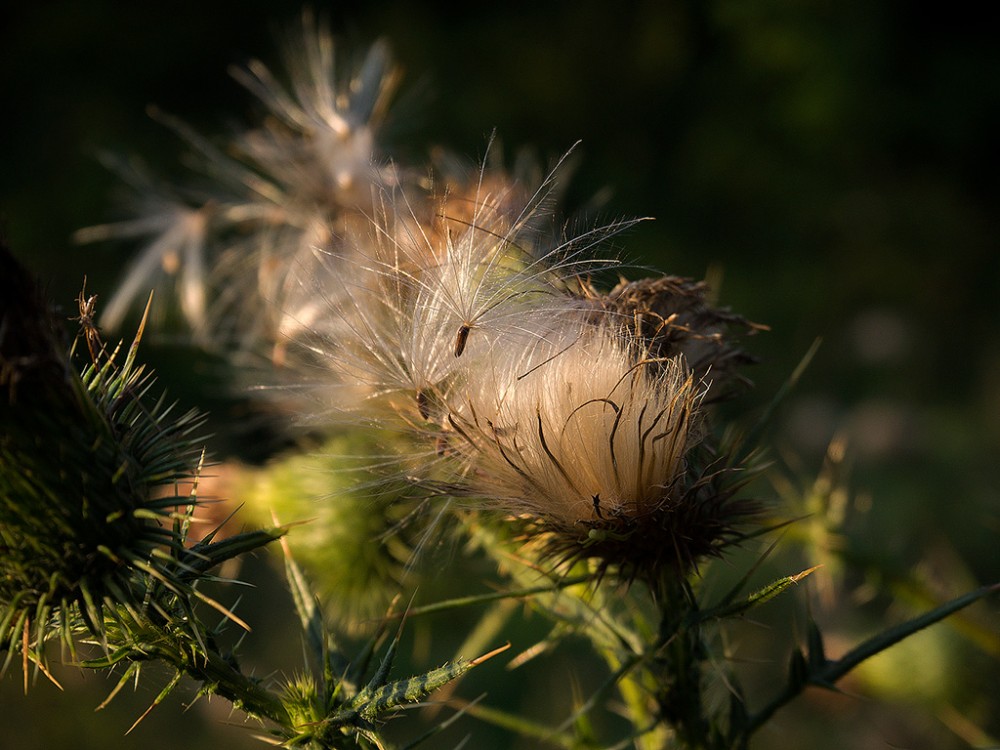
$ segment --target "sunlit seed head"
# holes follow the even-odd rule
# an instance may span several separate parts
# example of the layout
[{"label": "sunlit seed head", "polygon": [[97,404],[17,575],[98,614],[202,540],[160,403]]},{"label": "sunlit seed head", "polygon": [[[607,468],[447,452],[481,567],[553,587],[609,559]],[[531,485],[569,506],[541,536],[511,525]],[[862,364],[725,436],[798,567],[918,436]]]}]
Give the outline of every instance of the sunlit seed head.
[{"label": "sunlit seed head", "polygon": [[[397,79],[385,43],[375,43],[358,65],[338,67],[332,37],[307,14],[284,60],[287,78],[283,83],[258,61],[233,73],[264,105],[269,115],[260,124],[237,132],[221,145],[200,135],[177,118],[155,110],[156,118],[179,134],[194,153],[199,187],[170,189],[168,198],[158,184],[130,166],[116,169],[138,194],[138,219],[79,231],[78,241],[147,236],[152,238],[139,252],[118,291],[105,308],[103,324],[118,327],[130,308],[166,275],[175,279],[182,313],[203,343],[244,346],[258,344],[261,337],[275,333],[275,325],[257,325],[263,303],[282,310],[285,302],[280,288],[304,250],[324,244],[312,242],[316,225],[338,225],[347,215],[371,213],[371,196],[398,178],[398,171],[380,167],[375,138]],[[222,290],[218,302],[208,303],[207,287]]]},{"label": "sunlit seed head", "polygon": [[[405,409],[404,419],[441,423],[445,415],[436,406],[450,393],[463,388],[468,371],[479,367],[503,350],[497,341],[527,341],[528,347],[548,329],[548,320],[582,304],[565,293],[558,281],[577,272],[577,265],[590,260],[564,251],[573,243],[562,243],[547,251],[538,251],[538,237],[528,230],[540,189],[524,204],[514,209],[511,196],[525,194],[519,187],[504,182],[498,173],[490,173],[490,183],[503,194],[487,193],[479,182],[460,202],[461,217],[446,214],[457,199],[453,193],[443,198],[402,191],[383,192],[367,232],[354,228],[333,251],[315,255],[324,268],[312,271],[301,282],[302,304],[295,306],[280,332],[290,340],[286,349],[297,345],[307,351],[317,364],[326,361],[330,376],[324,386],[334,402],[348,393],[350,402],[332,407],[371,410],[377,403]],[[360,403],[356,397],[359,391],[368,395]]]},{"label": "sunlit seed head", "polygon": [[398,73],[391,63],[386,43],[374,43],[361,63],[344,73],[340,72],[333,37],[318,27],[308,11],[303,17],[303,29],[289,40],[285,60],[288,83],[284,84],[263,64],[255,60],[245,68],[234,68],[231,73],[267,107],[273,117],[263,127],[245,132],[235,140],[238,151],[293,198],[323,206],[335,205],[352,209],[370,201],[370,188],[390,173],[375,167],[375,134],[385,116],[387,105],[398,82]]},{"label": "sunlit seed head", "polygon": [[701,388],[687,372],[679,358],[662,363],[635,362],[631,351],[606,328],[567,325],[566,330],[505,361],[495,359],[490,370],[477,373],[450,416],[455,448],[468,464],[458,488],[463,494],[482,497],[501,508],[538,517],[568,529],[605,517],[641,518],[675,498],[688,450],[699,441]]}]

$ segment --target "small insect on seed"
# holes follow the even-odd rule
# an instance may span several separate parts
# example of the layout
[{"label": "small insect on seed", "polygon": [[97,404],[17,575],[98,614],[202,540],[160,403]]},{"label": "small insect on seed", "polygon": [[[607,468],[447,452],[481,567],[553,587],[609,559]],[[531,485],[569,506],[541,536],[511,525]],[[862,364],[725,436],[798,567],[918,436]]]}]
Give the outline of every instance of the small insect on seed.
[{"label": "small insect on seed", "polygon": [[459,327],[455,343],[454,355],[456,358],[462,355],[466,347],[469,335],[471,330],[471,326],[464,324]]}]

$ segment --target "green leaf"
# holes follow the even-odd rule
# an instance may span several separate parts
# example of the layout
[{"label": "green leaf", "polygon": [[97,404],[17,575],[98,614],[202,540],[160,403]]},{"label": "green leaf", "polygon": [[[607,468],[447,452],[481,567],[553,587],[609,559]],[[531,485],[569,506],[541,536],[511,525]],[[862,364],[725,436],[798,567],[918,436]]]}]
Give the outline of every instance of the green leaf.
[{"label": "green leaf", "polygon": [[836,682],[865,660],[887,649],[909,636],[935,623],[989,595],[1000,591],[1000,583],[982,587],[943,604],[926,613],[890,628],[866,640],[837,660],[820,660],[816,655],[821,645],[815,642],[817,636],[811,636],[812,643],[809,660],[797,648],[792,654],[789,668],[790,678],[784,690],[763,708],[748,719],[742,737],[746,740],[779,709],[798,695],[809,684],[832,689]]},{"label": "green leaf", "polygon": [[938,622],[958,611],[991,594],[1000,591],[1000,583],[980,588],[943,604],[924,614],[890,628],[868,639],[837,660],[828,662],[812,679],[817,684],[832,684],[838,680],[863,661],[885,650],[914,633]]},{"label": "green leaf", "polygon": [[821,566],[815,566],[799,573],[778,579],[751,594],[745,599],[735,603],[713,608],[700,613],[698,620],[729,617],[743,614],[750,609],[774,598],[815,571]]},{"label": "green leaf", "polygon": [[316,596],[304,574],[292,555],[286,540],[282,538],[281,543],[287,580],[297,614],[309,648],[318,664],[322,665],[324,680],[324,699],[328,700],[335,691],[335,680],[349,671],[349,662],[335,646],[334,638],[325,625],[321,608],[318,605]]},{"label": "green leaf", "polygon": [[260,548],[283,537],[292,526],[286,525],[241,533],[218,542],[200,543],[192,547],[180,562],[191,573],[201,574],[229,560]]},{"label": "green leaf", "polygon": [[[331,718],[332,723],[353,723],[360,719],[365,722],[372,722],[384,713],[408,703],[418,702],[443,686],[494,656],[508,649],[510,644],[504,646],[471,660],[459,660],[430,671],[424,674],[392,682],[375,682],[384,679],[387,675],[387,665],[391,665],[391,654],[388,652],[374,678],[352,701]],[[398,634],[394,641],[398,642]]]}]

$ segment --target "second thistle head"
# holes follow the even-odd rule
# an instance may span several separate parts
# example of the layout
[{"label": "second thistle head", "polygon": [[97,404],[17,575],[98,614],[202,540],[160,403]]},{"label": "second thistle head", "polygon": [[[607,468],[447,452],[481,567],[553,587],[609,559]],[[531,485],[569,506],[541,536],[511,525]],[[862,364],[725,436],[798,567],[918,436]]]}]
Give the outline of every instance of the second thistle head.
[{"label": "second thistle head", "polygon": [[470,375],[468,385],[454,401],[447,422],[452,435],[449,445],[462,466],[449,490],[456,495],[483,498],[491,505],[531,521],[547,553],[561,558],[595,558],[603,571],[613,567],[626,577],[655,577],[669,571],[684,576],[700,559],[718,552],[733,536],[751,508],[735,496],[730,470],[724,470],[708,428],[704,403],[710,386],[694,377],[682,355],[651,359],[642,344],[620,327],[570,312],[519,355],[498,352],[489,365]]}]

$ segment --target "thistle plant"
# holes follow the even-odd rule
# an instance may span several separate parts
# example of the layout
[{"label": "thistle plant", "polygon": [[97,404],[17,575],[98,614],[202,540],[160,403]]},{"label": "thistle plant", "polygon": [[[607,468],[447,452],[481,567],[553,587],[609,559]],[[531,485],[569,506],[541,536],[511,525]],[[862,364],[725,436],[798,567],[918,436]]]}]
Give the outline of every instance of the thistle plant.
[{"label": "thistle plant", "polygon": [[[194,411],[177,416],[163,399],[149,400],[152,383],[136,360],[142,325],[122,362],[117,349],[109,353],[88,318],[96,301],[81,293],[80,304],[90,360],[78,375],[61,343],[56,323],[27,275],[3,248],[5,332],[2,353],[4,397],[2,454],[3,542],[0,634],[5,670],[19,656],[27,688],[31,665],[56,683],[48,667],[46,643],[57,638],[74,661],[89,669],[124,669],[113,696],[149,662],[164,663],[174,674],[152,705],[160,703],[186,675],[199,683],[201,693],[226,697],[249,716],[275,725],[274,736],[293,745],[320,747],[382,745],[374,733],[375,721],[385,712],[424,696],[487,658],[459,661],[410,680],[389,680],[398,636],[369,675],[371,655],[353,662],[336,650],[294,561],[287,561],[289,579],[302,623],[319,658],[320,679],[293,679],[279,692],[240,670],[235,654],[216,645],[225,627],[250,628],[233,610],[202,592],[223,563],[283,537],[288,527],[273,526],[218,539],[218,528],[197,541],[190,538],[203,455],[198,449],[200,419]],[[160,487],[178,486],[183,480],[195,480],[190,496],[155,491]],[[217,614],[219,622],[210,625],[206,612]]]},{"label": "thistle plant", "polygon": [[[506,647],[504,633],[518,599],[551,624],[550,635],[512,658],[519,667],[572,636],[581,638],[605,669],[605,679],[590,695],[579,697],[569,718],[545,724],[478,701],[460,703],[460,713],[496,724],[550,747],[743,748],[768,719],[809,685],[831,688],[854,667],[907,636],[990,594],[985,586],[902,623],[831,659],[810,619],[805,648],[793,647],[787,679],[767,696],[747,695],[719,645],[731,623],[807,579],[816,568],[794,569],[762,583],[765,560],[789,523],[764,493],[766,416],[729,423],[719,403],[741,398],[749,387],[750,337],[767,328],[718,305],[704,282],[673,276],[629,280],[611,249],[640,220],[621,220],[573,233],[554,218],[565,156],[548,169],[513,170],[488,153],[480,164],[461,169],[455,157],[438,157],[437,171],[392,161],[376,139],[399,77],[382,42],[348,75],[335,66],[333,41],[307,14],[303,36],[291,47],[285,81],[257,62],[233,72],[266,108],[263,124],[249,126],[222,145],[193,132],[166,114],[214,187],[164,186],[134,170],[125,174],[137,190],[135,219],[81,230],[82,242],[114,237],[149,237],[99,320],[113,330],[163,274],[177,279],[177,304],[197,343],[251,369],[267,407],[298,427],[302,448],[263,467],[229,466],[237,499],[261,528],[222,539],[216,531],[195,543],[190,535],[202,458],[197,417],[148,400],[152,383],[136,363],[146,315],[123,359],[95,329],[93,299],[80,295],[80,319],[87,350],[78,376],[44,307],[23,277],[12,274],[10,311],[5,313],[1,642],[7,658],[48,672],[44,643],[58,633],[71,654],[88,668],[124,668],[122,683],[137,675],[144,663],[167,663],[175,675],[164,694],[185,674],[260,722],[275,744],[316,748],[395,746],[382,719],[433,695]],[[309,656],[304,671],[281,682],[253,679],[217,644],[223,628],[249,627],[232,607],[203,592],[220,564],[281,538],[285,571]],[[391,674],[408,622],[441,611],[485,609],[477,628],[466,638],[464,655],[406,680]],[[438,541],[496,565],[500,588],[402,608],[392,594],[413,592],[425,557]],[[759,544],[771,545],[721,593],[705,584],[714,560]],[[350,618],[380,621],[358,653],[348,653],[339,636],[363,631]],[[454,716],[409,739],[407,748],[445,729]],[[195,481],[190,497],[153,491]],[[605,720],[609,704],[625,719],[609,735]],[[78,659],[78,643],[98,647],[99,655]],[[46,508],[57,508],[59,523],[49,530]]]}]

